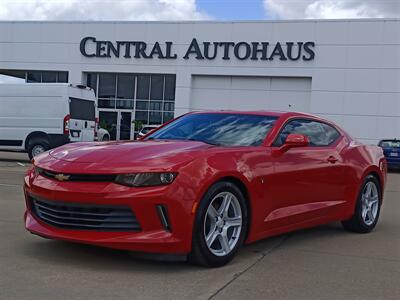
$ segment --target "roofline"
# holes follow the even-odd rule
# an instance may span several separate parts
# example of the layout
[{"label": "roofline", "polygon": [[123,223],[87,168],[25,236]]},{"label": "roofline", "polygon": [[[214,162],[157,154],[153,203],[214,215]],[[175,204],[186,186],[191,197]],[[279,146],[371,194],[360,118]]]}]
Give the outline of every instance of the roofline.
[{"label": "roofline", "polygon": [[328,22],[378,22],[393,21],[400,22],[400,18],[363,18],[353,19],[348,19],[284,19],[276,20],[228,20],[230,21],[222,20],[170,20],[172,21],[164,20],[152,21],[138,20],[134,20],[130,21],[126,20],[106,20],[102,21],[98,20],[0,20],[0,23],[17,23],[38,24],[42,23],[61,24],[65,23],[84,24],[154,24],[205,24],[209,23],[216,24],[256,23],[256,24],[271,23],[305,23]]}]

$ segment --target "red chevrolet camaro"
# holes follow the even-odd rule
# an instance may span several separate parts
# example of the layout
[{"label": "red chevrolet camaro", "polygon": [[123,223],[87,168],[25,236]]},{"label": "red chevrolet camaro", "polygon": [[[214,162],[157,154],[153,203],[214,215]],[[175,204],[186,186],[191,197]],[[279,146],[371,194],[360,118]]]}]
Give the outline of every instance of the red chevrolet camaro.
[{"label": "red chevrolet camaro", "polygon": [[220,112],[189,113],[176,119],[144,137],[141,141],[69,144],[37,156],[25,179],[25,194],[26,202],[25,225],[28,231],[43,237],[144,252],[187,254],[190,261],[207,266],[221,266],[230,261],[243,243],[250,243],[270,236],[334,221],[341,221],[345,229],[363,233],[371,231],[378,221],[386,179],[386,163],[381,148],[362,144],[354,140],[338,126],[329,121],[308,114],[267,112]]}]

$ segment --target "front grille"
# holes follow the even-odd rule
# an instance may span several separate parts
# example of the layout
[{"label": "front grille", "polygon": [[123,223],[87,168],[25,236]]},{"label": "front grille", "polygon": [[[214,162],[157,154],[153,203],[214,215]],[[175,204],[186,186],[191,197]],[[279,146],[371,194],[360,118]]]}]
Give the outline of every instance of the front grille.
[{"label": "front grille", "polygon": [[32,211],[37,218],[50,225],[61,228],[66,229],[93,230],[102,231],[140,231],[140,226],[133,212],[129,207],[121,206],[82,204],[70,203],[44,200],[35,196],[30,196],[30,199]]},{"label": "front grille", "polygon": [[[67,182],[68,181],[76,181],[95,182],[113,182],[115,179],[116,175],[102,174],[61,174],[67,176],[68,176]],[[57,180],[56,176],[60,174],[62,173],[60,173],[51,171],[39,168],[37,168],[37,172],[41,174],[43,176],[48,178]]]}]

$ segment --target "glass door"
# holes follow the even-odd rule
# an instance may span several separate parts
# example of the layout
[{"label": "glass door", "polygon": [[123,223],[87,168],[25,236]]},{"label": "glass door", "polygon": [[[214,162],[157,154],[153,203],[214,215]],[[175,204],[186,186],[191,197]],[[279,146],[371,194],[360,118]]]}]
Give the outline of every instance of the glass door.
[{"label": "glass door", "polygon": [[132,114],[133,113],[129,112],[120,111],[119,114],[120,125],[119,128],[119,140],[130,140],[132,139],[131,134],[132,136]]},{"label": "glass door", "polygon": [[106,129],[110,135],[110,140],[129,140],[133,139],[132,120],[132,112],[128,111],[99,111],[99,127]]},{"label": "glass door", "polygon": [[118,132],[117,133],[118,123],[118,112],[114,111],[99,111],[99,128],[103,128],[109,132],[110,136],[110,140],[116,140]]}]

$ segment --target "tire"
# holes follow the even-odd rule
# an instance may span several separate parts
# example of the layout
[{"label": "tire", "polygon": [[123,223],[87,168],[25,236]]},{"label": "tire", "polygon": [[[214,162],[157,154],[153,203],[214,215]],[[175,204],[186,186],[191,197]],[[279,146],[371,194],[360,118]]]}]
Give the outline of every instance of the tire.
[{"label": "tire", "polygon": [[[209,267],[219,267],[224,265],[233,259],[236,253],[243,243],[247,233],[248,223],[248,211],[245,197],[237,186],[230,182],[222,181],[211,186],[201,200],[196,214],[192,242],[192,251],[188,257],[190,262],[199,265]],[[229,203],[226,210],[223,214],[223,203]],[[207,244],[206,236],[211,237]]]},{"label": "tire", "polygon": [[102,141],[109,141],[110,140],[110,136],[107,134],[105,134],[102,139]]},{"label": "tire", "polygon": [[[376,177],[372,175],[368,175],[365,179],[362,186],[358,196],[353,216],[349,219],[342,222],[343,227],[347,230],[352,232],[363,233],[367,233],[372,231],[375,227],[377,223],[379,218],[381,205],[382,201],[381,196],[381,189],[380,184]],[[366,197],[369,192],[370,197]],[[368,192],[369,187],[372,189]]]},{"label": "tire", "polygon": [[34,156],[44,152],[50,149],[50,146],[48,141],[46,138],[38,137],[37,138],[33,138],[28,141],[28,145],[27,149],[29,158],[32,159]]}]

